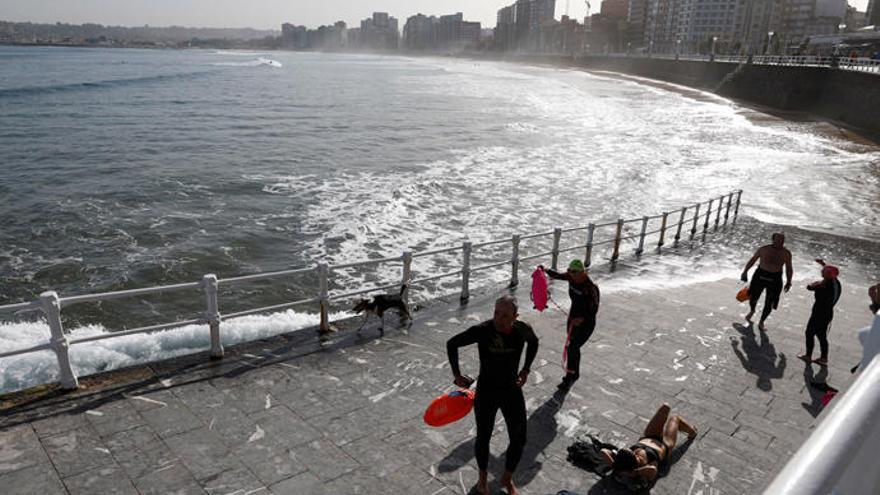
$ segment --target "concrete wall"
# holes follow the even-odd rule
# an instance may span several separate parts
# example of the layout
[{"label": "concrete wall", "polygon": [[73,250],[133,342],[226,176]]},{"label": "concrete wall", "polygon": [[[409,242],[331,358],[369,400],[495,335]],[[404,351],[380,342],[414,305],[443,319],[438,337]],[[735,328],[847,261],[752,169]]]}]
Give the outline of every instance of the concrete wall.
[{"label": "concrete wall", "polygon": [[645,77],[712,91],[720,95],[771,108],[788,111],[803,111],[855,129],[868,137],[880,140],[880,74],[831,69],[826,67],[798,67],[742,64],[719,62],[673,60],[636,57],[585,57],[574,60],[566,57],[531,56],[515,58],[522,61],[581,67],[590,70],[607,70]]}]

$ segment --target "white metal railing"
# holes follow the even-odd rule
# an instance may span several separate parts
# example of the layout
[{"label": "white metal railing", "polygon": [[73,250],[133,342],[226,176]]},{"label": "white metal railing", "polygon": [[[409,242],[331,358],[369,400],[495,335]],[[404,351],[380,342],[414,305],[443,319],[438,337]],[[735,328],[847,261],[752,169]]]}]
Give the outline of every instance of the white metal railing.
[{"label": "white metal railing", "polygon": [[[61,387],[69,390],[78,388],[78,379],[70,364],[69,349],[71,345],[138,334],[150,333],[193,324],[207,324],[210,332],[210,357],[218,359],[224,355],[220,334],[221,320],[318,303],[320,319],[319,327],[322,332],[329,331],[328,313],[331,300],[341,300],[368,293],[404,286],[404,299],[408,304],[409,287],[446,278],[461,277],[460,299],[469,299],[471,273],[510,265],[510,286],[517,286],[519,279],[519,267],[521,262],[550,256],[551,267],[556,270],[560,253],[583,250],[585,265],[590,267],[596,247],[610,245],[612,264],[619,260],[621,244],[626,240],[636,243],[635,255],[643,254],[648,237],[657,234],[657,248],[664,246],[668,235],[674,231],[673,242],[677,243],[684,236],[695,237],[701,228],[704,233],[736,221],[741,203],[742,189],[709,200],[653,216],[589,224],[584,226],[523,235],[477,243],[466,241],[459,246],[416,252],[406,251],[400,256],[331,265],[321,262],[312,267],[254,274],[220,279],[214,274],[203,275],[202,281],[111,292],[61,297],[54,291],[46,291],[35,301],[0,306],[0,312],[14,312],[41,311],[52,333],[49,342],[37,346],[0,353],[0,359],[18,355],[48,350],[54,351],[58,359]],[[61,318],[62,308],[77,304],[148,295],[194,290],[202,291],[205,301],[205,312],[194,318],[85,337],[71,338],[64,330]],[[318,287],[313,297],[221,315],[218,297],[221,288],[243,283],[304,275],[317,275]],[[394,283],[346,292],[331,293],[329,281],[332,272],[346,269],[398,263],[402,264],[402,278]],[[413,278],[412,265],[413,259],[461,252],[461,268],[420,278]],[[481,265],[471,266],[474,250],[499,247],[506,244],[511,246],[511,257]],[[521,256],[522,242],[552,237],[552,249]],[[584,232],[587,236],[573,245],[562,247],[562,235]],[[613,236],[597,241],[597,232],[606,233],[613,229]],[[627,225],[638,224],[639,228],[629,235],[624,235]],[[649,223],[659,221],[658,229],[648,230]],[[700,209],[705,206],[705,215]]]},{"label": "white metal railing", "polygon": [[720,55],[698,54],[683,54],[677,55],[664,53],[648,55],[641,54],[637,55],[617,54],[590,54],[591,57],[603,56],[608,57],[652,58],[670,60],[727,62],[731,63],[761,65],[793,66],[837,68],[843,70],[866,72],[880,74],[880,60],[862,57],[845,57],[802,55],[755,55],[751,56],[745,55]]},{"label": "white metal railing", "polygon": [[875,316],[867,337],[863,341],[865,355],[861,363],[859,375],[847,391],[834,400],[832,407],[810,436],[766,489],[763,495],[859,495],[880,493],[880,472],[877,468],[876,448],[880,443],[880,355],[876,354],[880,340],[880,311]]}]

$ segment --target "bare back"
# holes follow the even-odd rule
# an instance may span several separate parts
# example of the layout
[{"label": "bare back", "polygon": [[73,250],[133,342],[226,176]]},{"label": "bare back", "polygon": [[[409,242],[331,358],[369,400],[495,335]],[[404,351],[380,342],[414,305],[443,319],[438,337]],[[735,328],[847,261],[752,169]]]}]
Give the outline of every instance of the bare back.
[{"label": "bare back", "polygon": [[789,250],[785,248],[776,248],[771,244],[759,248],[756,254],[759,258],[759,268],[767,272],[776,273],[782,272],[784,266],[791,263],[791,254]]}]

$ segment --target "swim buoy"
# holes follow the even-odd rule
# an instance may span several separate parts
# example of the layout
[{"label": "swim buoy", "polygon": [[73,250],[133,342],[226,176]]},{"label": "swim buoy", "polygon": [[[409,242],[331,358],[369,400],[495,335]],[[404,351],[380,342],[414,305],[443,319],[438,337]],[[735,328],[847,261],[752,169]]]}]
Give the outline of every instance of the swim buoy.
[{"label": "swim buoy", "polygon": [[750,295],[748,285],[740,290],[739,290],[736,295],[736,299],[740,302],[744,302],[750,298]]},{"label": "swim buoy", "polygon": [[434,427],[443,426],[461,419],[469,414],[473,407],[475,394],[474,390],[464,389],[460,389],[441,395],[433,400],[424,413],[424,420],[427,425]]},{"label": "swim buoy", "polygon": [[541,312],[547,308],[548,294],[548,282],[547,277],[543,269],[539,266],[532,274],[532,283],[531,296],[535,309]]}]

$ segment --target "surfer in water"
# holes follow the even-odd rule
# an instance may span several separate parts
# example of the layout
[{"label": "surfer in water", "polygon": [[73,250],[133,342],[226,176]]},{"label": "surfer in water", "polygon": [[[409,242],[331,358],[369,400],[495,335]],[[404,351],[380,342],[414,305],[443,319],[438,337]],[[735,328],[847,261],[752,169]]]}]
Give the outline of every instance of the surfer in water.
[{"label": "surfer in water", "polygon": [[[748,270],[759,260],[758,268],[754,272],[749,288],[750,302],[750,311],[744,318],[751,323],[757,304],[762,293],[766,288],[765,302],[758,325],[759,330],[763,331],[765,322],[772,310],[777,309],[781,293],[784,289],[786,293],[790,290],[793,274],[791,251],[784,247],[785,237],[783,233],[773,233],[771,244],[760,247],[747,263],[741,277],[742,282],[748,282]],[[783,265],[786,272],[786,282],[783,288],[782,277]]]},{"label": "surfer in water", "polygon": [[571,304],[567,322],[567,337],[563,355],[566,372],[558,388],[567,390],[579,377],[579,369],[581,354],[580,350],[590,337],[595,329],[597,312],[599,308],[600,298],[600,292],[598,287],[590,278],[581,260],[577,259],[570,262],[567,273],[560,273],[553,270],[546,270],[547,275],[552,279],[568,281]]},{"label": "surfer in water", "polygon": [[[490,441],[495,422],[496,413],[500,408],[506,424],[510,442],[505,457],[505,471],[500,482],[509,495],[516,495],[518,491],[513,481],[513,473],[521,459],[526,440],[527,418],[522,386],[526,383],[532,363],[538,351],[538,339],[530,325],[517,320],[518,306],[516,298],[507,294],[496,300],[493,319],[478,324],[451,338],[447,343],[447,351],[455,385],[466,388],[473,384],[473,379],[461,373],[459,366],[458,348],[477,343],[480,365],[474,407],[476,426],[475,456],[479,470],[479,480],[476,488],[478,493],[488,495],[489,491],[487,473]],[[527,350],[522,368],[518,369],[524,346]]]}]

